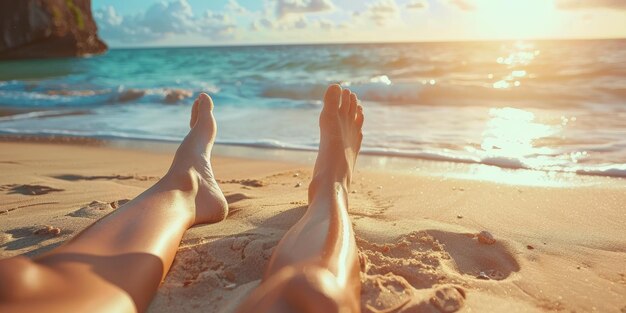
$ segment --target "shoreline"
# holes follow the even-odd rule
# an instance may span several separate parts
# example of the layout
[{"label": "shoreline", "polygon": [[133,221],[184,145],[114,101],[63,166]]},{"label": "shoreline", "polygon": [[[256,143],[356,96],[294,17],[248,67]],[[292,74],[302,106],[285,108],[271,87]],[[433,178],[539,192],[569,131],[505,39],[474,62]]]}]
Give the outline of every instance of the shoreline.
[{"label": "shoreline", "polygon": [[[480,181],[486,181],[516,185],[557,186],[578,185],[611,184],[611,183],[626,184],[626,177],[619,175],[606,175],[591,173],[549,171],[521,168],[511,168],[488,164],[446,160],[425,159],[399,155],[369,154],[361,153],[356,168],[378,171],[442,177]],[[79,145],[108,147],[141,151],[173,154],[178,146],[179,142],[129,138],[102,138],[59,135],[0,134],[0,143],[6,142]],[[284,162],[310,166],[314,164],[318,152],[314,150],[296,149],[222,143],[215,143],[213,151],[213,155],[220,157]]]},{"label": "shoreline", "polygon": [[[548,185],[518,184],[433,175],[433,169],[416,171],[382,170],[391,163],[378,164],[379,168],[368,168],[365,161],[357,165],[350,195],[349,213],[353,222],[359,248],[364,260],[362,276],[362,309],[367,313],[387,309],[404,302],[423,308],[437,309],[430,299],[442,291],[456,310],[487,312],[542,312],[552,310],[613,312],[626,307],[621,295],[626,294],[626,274],[622,267],[626,249],[624,209],[626,184],[620,179],[591,179],[597,183]],[[21,255],[32,257],[56,247],[156,182],[169,166],[173,154],[165,148],[158,152],[152,144],[142,149],[135,141],[129,146],[103,144],[10,142],[0,140],[0,243],[0,258]],[[213,168],[230,206],[230,216],[223,222],[211,225],[199,225],[188,230],[182,242],[175,262],[152,303],[149,312],[170,312],[174,310],[193,312],[232,312],[237,304],[259,281],[275,244],[306,210],[307,185],[311,175],[309,159],[293,162],[226,156],[221,151],[213,159]],[[475,236],[482,231],[488,231],[497,241],[492,245],[480,243]],[[48,226],[60,229],[58,235],[40,231]],[[443,173],[450,165],[432,161]]]}]

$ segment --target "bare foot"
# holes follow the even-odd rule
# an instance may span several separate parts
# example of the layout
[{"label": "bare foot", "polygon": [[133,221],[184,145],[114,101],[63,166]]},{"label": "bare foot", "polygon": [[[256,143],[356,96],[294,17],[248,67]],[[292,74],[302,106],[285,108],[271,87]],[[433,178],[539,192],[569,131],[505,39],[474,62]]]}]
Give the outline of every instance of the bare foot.
[{"label": "bare foot", "polygon": [[179,147],[176,153],[170,169],[164,178],[182,191],[195,193],[195,201],[194,224],[218,222],[226,218],[228,211],[228,204],[214,177],[210,161],[211,153],[217,131],[217,125],[213,113],[213,103],[211,98],[203,92],[194,102],[191,115],[190,125],[191,129]]},{"label": "bare foot", "polygon": [[362,127],[364,120],[363,109],[358,103],[357,96],[348,89],[344,90],[337,84],[329,86],[324,99],[324,106],[319,118],[320,130],[320,147],[314,170],[313,181],[320,180],[326,183],[341,183],[347,192],[350,186],[352,172],[360,149],[363,136]]}]

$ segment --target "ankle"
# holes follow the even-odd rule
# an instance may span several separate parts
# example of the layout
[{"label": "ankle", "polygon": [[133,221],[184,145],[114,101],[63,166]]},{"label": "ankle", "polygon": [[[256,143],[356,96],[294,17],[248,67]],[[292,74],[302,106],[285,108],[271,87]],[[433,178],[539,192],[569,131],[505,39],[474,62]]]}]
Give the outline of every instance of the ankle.
[{"label": "ankle", "polygon": [[347,190],[349,189],[351,180],[351,173],[350,166],[346,164],[335,163],[327,166],[317,166],[315,167],[311,183],[322,184],[327,184],[331,186],[335,183],[339,183]]},{"label": "ankle", "polygon": [[163,176],[159,182],[159,185],[162,185],[168,188],[177,190],[182,194],[189,197],[193,198],[197,195],[199,188],[197,174],[191,169],[183,171],[175,171],[171,170],[167,172],[165,176]]},{"label": "ankle", "polygon": [[164,176],[160,183],[167,188],[175,190],[180,196],[186,208],[189,208],[193,216],[193,224],[214,223],[224,220],[227,216],[228,212],[228,204],[221,190],[212,176],[206,176],[199,172],[194,168],[183,169],[177,168],[173,168]]},{"label": "ankle", "polygon": [[349,193],[349,182],[350,178],[347,176],[339,177],[335,175],[331,175],[322,171],[315,174],[310,183],[308,188],[309,200],[311,200],[317,196],[321,195],[334,194],[338,192],[341,192],[345,194]]}]

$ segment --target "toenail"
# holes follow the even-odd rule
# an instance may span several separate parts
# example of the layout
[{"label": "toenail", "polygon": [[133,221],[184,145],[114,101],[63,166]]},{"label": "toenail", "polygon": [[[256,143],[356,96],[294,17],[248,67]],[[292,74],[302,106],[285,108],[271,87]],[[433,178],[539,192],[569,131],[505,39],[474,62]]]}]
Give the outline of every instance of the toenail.
[{"label": "toenail", "polygon": [[328,88],[332,88],[341,90],[341,86],[338,84],[333,84]]},{"label": "toenail", "polygon": [[199,97],[199,99],[201,102],[205,102],[209,100],[210,99],[208,95],[205,93],[201,93]]}]

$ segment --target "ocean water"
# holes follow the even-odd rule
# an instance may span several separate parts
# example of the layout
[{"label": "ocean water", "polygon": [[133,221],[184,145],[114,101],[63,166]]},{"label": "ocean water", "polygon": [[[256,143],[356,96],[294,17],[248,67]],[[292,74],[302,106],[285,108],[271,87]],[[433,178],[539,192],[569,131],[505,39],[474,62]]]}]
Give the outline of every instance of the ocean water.
[{"label": "ocean water", "polygon": [[324,90],[328,84],[337,82],[357,93],[363,104],[366,116],[363,153],[458,162],[486,164],[501,167],[626,177],[626,40],[598,41],[571,41],[436,43],[176,48],[111,50],[105,55],[79,59],[0,62],[0,133],[11,134],[67,135],[93,137],[180,141],[187,132],[191,98],[172,104],[164,101],[169,89],[185,90],[195,95],[207,91],[215,101],[220,143],[283,149],[316,150],[318,141],[317,119]]}]

